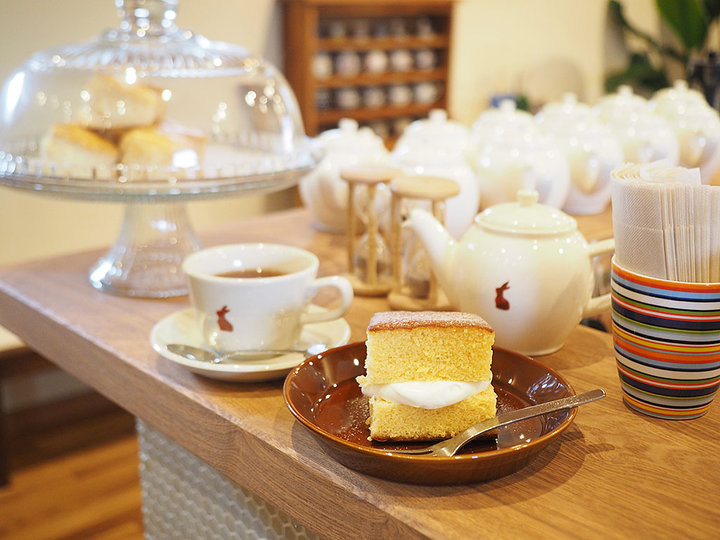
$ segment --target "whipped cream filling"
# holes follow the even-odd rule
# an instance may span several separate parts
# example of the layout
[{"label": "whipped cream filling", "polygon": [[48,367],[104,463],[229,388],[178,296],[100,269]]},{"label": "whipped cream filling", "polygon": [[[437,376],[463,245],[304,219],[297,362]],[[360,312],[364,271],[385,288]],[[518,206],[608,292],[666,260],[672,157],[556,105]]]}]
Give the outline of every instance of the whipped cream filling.
[{"label": "whipped cream filling", "polygon": [[469,382],[451,381],[411,381],[387,384],[366,384],[362,386],[362,393],[369,397],[375,396],[391,402],[427,409],[435,409],[445,407],[459,402],[475,394],[484,390],[490,386],[490,381]]}]

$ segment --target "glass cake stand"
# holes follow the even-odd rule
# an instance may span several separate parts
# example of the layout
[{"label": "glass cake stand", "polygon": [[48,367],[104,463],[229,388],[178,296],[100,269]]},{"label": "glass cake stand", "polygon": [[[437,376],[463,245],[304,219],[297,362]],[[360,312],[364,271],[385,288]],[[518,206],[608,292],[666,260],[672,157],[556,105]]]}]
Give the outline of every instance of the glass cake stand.
[{"label": "glass cake stand", "polygon": [[89,272],[90,284],[100,290],[127,296],[168,297],[187,294],[181,264],[186,255],[200,247],[187,217],[186,201],[275,192],[292,186],[318,161],[306,136],[295,97],[283,75],[268,62],[235,45],[213,41],[176,26],[178,0],[114,0],[121,18],[119,26],[91,40],[36,53],[5,82],[0,95],[0,185],[57,197],[96,202],[124,202],[125,217],[116,242]]},{"label": "glass cake stand", "polygon": [[290,164],[280,171],[191,181],[143,182],[125,184],[92,182],[85,179],[45,176],[14,160],[12,155],[0,153],[0,184],[18,189],[76,200],[125,203],[122,226],[114,244],[89,271],[90,284],[97,289],[126,296],[158,298],[181,296],[187,293],[185,280],[181,268],[182,261],[190,253],[200,248],[200,244],[188,218],[186,202],[217,199],[233,195],[252,195],[270,193],[294,186],[300,176],[311,168],[315,162]]}]

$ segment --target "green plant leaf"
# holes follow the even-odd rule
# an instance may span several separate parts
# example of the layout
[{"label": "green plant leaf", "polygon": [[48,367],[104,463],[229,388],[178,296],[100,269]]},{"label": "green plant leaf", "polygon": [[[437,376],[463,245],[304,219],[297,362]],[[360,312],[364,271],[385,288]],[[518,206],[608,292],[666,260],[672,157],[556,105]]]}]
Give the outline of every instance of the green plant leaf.
[{"label": "green plant leaf", "polygon": [[662,55],[681,62],[684,64],[688,61],[688,55],[685,50],[681,51],[670,45],[663,44],[658,42],[649,34],[634,26],[625,16],[622,4],[616,0],[610,0],[608,6],[608,17],[616,22],[629,33],[637,37],[647,44],[648,47],[653,49]]},{"label": "green plant leaf", "polygon": [[708,24],[709,25],[717,19],[720,15],[720,0],[704,0],[703,4],[707,18]]},{"label": "green plant leaf", "polygon": [[708,22],[706,18],[704,7],[700,0],[656,0],[656,5],[663,19],[674,32],[684,46],[686,50],[700,49],[704,46],[708,28]]},{"label": "green plant leaf", "polygon": [[633,53],[630,57],[628,66],[625,70],[607,75],[605,82],[605,92],[610,93],[615,92],[621,84],[629,84],[637,90],[644,90],[649,94],[666,87],[670,85],[668,78],[664,70],[654,67],[646,53]]}]

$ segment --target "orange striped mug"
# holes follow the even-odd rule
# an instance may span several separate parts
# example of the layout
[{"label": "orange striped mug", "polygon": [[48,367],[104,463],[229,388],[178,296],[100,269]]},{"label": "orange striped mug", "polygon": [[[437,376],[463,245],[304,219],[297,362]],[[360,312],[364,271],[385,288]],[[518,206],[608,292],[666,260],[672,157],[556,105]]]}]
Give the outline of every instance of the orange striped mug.
[{"label": "orange striped mug", "polygon": [[696,283],[669,281],[639,274],[622,267],[613,258],[611,275],[612,329],[616,361],[625,403],[632,409],[651,416],[667,419],[690,419],[699,417],[706,413],[720,385],[720,283]]}]

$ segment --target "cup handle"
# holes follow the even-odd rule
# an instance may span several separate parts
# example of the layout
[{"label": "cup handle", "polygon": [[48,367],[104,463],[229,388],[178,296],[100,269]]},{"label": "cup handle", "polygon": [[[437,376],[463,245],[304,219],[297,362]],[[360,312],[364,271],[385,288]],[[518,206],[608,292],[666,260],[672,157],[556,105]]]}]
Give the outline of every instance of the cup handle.
[{"label": "cup handle", "polygon": [[348,280],[340,276],[330,276],[315,279],[309,290],[311,299],[323,288],[334,288],[339,292],[341,299],[341,303],[338,307],[325,311],[313,313],[303,313],[301,317],[301,325],[309,324],[334,320],[341,318],[349,309],[353,299],[354,295],[352,286]]},{"label": "cup handle", "polygon": [[[582,318],[594,317],[610,309],[611,303],[611,297],[610,292],[590,299],[584,308]],[[593,243],[588,246],[588,256],[592,258],[596,256],[614,251],[615,245],[614,238],[608,239]]]}]

